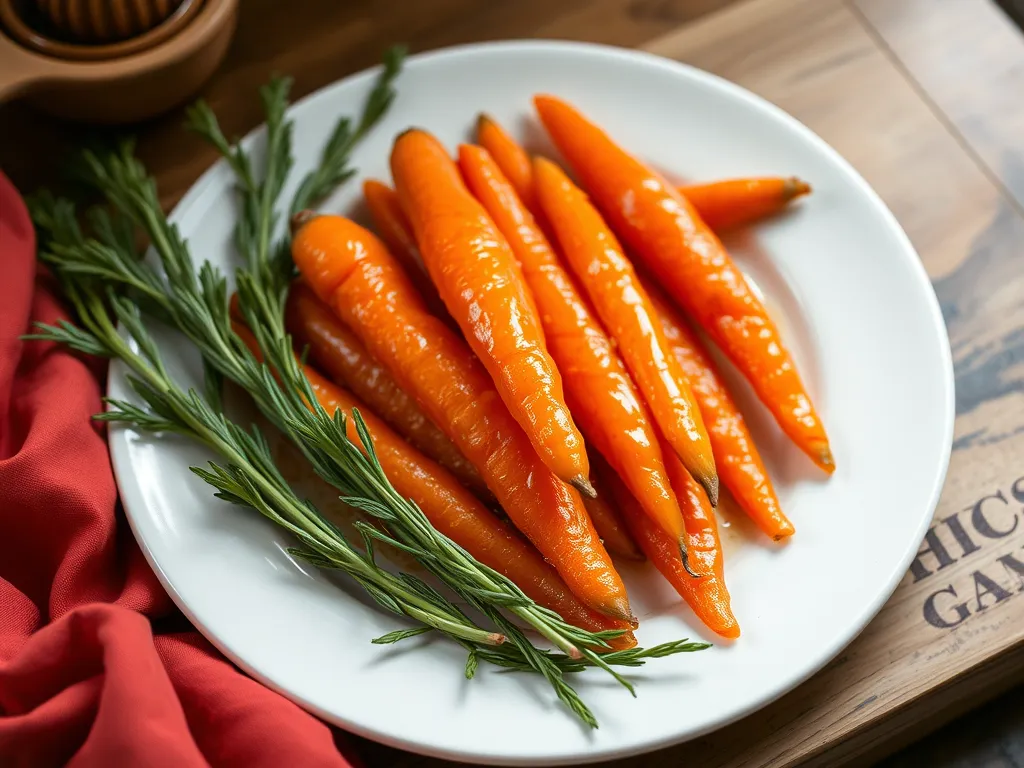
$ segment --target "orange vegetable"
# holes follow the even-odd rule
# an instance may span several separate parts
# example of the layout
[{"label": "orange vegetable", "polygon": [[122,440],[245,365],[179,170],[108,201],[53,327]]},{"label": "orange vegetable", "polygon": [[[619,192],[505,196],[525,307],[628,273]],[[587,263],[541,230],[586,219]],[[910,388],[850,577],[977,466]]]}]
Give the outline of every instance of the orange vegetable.
[{"label": "orange vegetable", "polygon": [[524,149],[495,121],[486,114],[480,114],[477,123],[477,141],[491,156],[503,174],[513,187],[520,200],[532,214],[537,215],[538,209],[533,187],[533,173],[531,159]]},{"label": "orange vegetable", "polygon": [[549,96],[537,96],[534,101],[546,129],[578,175],[611,226],[644,261],[660,282],[710,336],[750,382],[764,404],[770,409],[785,433],[825,471],[831,473],[835,467],[825,430],[771,318],[714,233],[698,216],[692,204],[663,178],[617,146],[608,135],[565,102]]},{"label": "orange vegetable", "polygon": [[685,546],[685,531],[679,507],[666,473],[660,446],[650,416],[614,346],[535,221],[487,151],[478,147],[460,147],[460,166],[469,187],[484,206],[513,249],[540,312],[548,348],[563,377],[566,400],[588,441],[609,461],[655,522]]},{"label": "orange vegetable", "polygon": [[291,287],[286,308],[286,326],[300,348],[308,346],[311,361],[339,384],[348,388],[416,448],[444,466],[456,476],[460,482],[487,500],[491,495],[479,474],[438,427],[423,412],[411,397],[401,390],[384,367],[374,359],[358,339],[313,292],[309,287],[297,280]]},{"label": "orange vegetable", "polygon": [[377,238],[356,224],[339,216],[318,216],[300,224],[291,241],[293,258],[305,280],[389,371],[399,385],[410,394],[480,472],[508,516],[554,566],[577,597],[594,610],[625,620],[633,620],[624,586],[599,539],[575,489],[561,482],[540,460],[525,433],[503,403],[490,377],[462,340],[437,318],[430,314],[402,270]]},{"label": "orange vegetable", "polygon": [[678,312],[654,285],[647,283],[645,287],[659,317],[666,339],[683,368],[707,426],[720,478],[746,513],[765,534],[776,540],[791,536],[796,530],[782,511],[770,479],[743,416],[730,395],[713,362],[701,343]]},{"label": "orange vegetable", "polygon": [[608,478],[613,472],[599,455],[590,455],[592,468],[591,483],[598,490],[598,497],[591,499],[584,499],[584,504],[598,534],[609,552],[625,559],[639,561],[644,559],[644,555],[632,538],[615,504]]},{"label": "orange vegetable", "polygon": [[593,497],[584,442],[565,404],[561,377],[548,353],[536,311],[522,281],[520,268],[503,236],[464,185],[457,168],[438,141],[424,131],[409,130],[396,139],[390,160],[397,191],[416,235],[425,262],[452,316],[494,381],[503,401],[527,434],[541,458],[555,475]]},{"label": "orange vegetable", "polygon": [[586,197],[554,163],[538,158],[534,164],[535,187],[540,204],[562,247],[562,251],[578,279],[582,282],[601,319],[615,341],[629,371],[652,411],[655,422],[687,469],[706,488],[713,505],[717,504],[718,482],[711,445],[698,407],[680,365],[668,347],[651,304],[632,266],[613,235]]},{"label": "orange vegetable", "polygon": [[[807,183],[797,178],[764,177],[760,178],[742,178],[682,186],[678,189],[693,205],[703,220],[712,228],[719,231],[749,223],[776,213],[797,197],[810,193],[811,189]],[[539,215],[533,184],[532,162],[528,153],[490,116],[482,114],[477,119],[477,142],[488,151],[504,175],[513,186],[520,199],[535,217]]]},{"label": "orange vegetable", "polygon": [[709,183],[683,186],[678,189],[693,206],[705,224],[717,232],[753,222],[776,213],[797,197],[810,193],[811,187],[805,182],[797,178],[763,177],[732,179]]},{"label": "orange vegetable", "polygon": [[[531,546],[488,510],[442,467],[421,454],[400,437],[353,395],[332,383],[309,366],[302,366],[320,405],[330,414],[340,409],[348,416],[346,423],[347,438],[357,445],[363,447],[351,415],[357,408],[367,426],[380,463],[391,483],[401,495],[414,501],[435,528],[461,546],[480,562],[501,573],[519,586],[533,600],[555,611],[571,624],[593,631],[608,629],[629,629],[625,624],[595,613],[577,600],[558,575]],[[241,322],[233,321],[231,326],[258,358],[262,359],[255,337]],[[610,643],[617,648],[635,647],[635,638],[628,632]]]},{"label": "orange vegetable", "polygon": [[377,180],[367,179],[363,185],[363,191],[375,228],[388,247],[390,252],[402,266],[423,297],[428,307],[434,314],[455,326],[424,264],[411,228],[397,195],[392,188]]},{"label": "orange vegetable", "polygon": [[716,518],[702,487],[695,482],[675,456],[667,456],[667,462],[683,513],[689,538],[688,553],[700,577],[694,577],[685,570],[677,554],[675,542],[649,520],[632,496],[618,478],[611,476],[612,492],[634,539],[649,559],[707,627],[721,636],[732,639],[740,636],[740,628],[731,608],[731,599],[724,580],[724,562]]},{"label": "orange vegetable", "polygon": [[388,247],[390,252],[406,271],[415,284],[419,277],[429,281],[429,275],[423,262],[415,238],[397,195],[393,189],[384,183],[374,179],[366,179],[363,184],[363,192],[374,224],[379,235]]}]

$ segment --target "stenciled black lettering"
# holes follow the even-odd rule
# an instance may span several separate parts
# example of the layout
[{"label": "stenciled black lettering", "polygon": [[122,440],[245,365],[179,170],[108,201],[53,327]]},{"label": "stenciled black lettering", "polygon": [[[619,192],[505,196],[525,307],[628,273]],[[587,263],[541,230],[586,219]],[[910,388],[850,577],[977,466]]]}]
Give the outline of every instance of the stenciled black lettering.
[{"label": "stenciled black lettering", "polygon": [[975,571],[972,575],[975,584],[976,606],[975,612],[980,612],[990,606],[983,604],[983,598],[991,595],[994,599],[991,605],[995,604],[1011,597],[1011,593],[981,571]]},{"label": "stenciled black lettering", "polygon": [[1015,500],[1024,505],[1024,475],[1016,480],[1011,488],[1011,494]]},{"label": "stenciled black lettering", "polygon": [[1009,507],[1010,503],[1001,490],[995,493],[982,497],[971,508],[971,524],[977,532],[989,539],[1003,538],[1010,535],[1018,528],[1019,520],[1016,511],[1012,513],[1012,524],[1007,528],[997,529],[987,517],[984,508],[986,502],[995,501],[1001,502],[1003,506]]},{"label": "stenciled black lettering", "polygon": [[[952,620],[945,617],[935,603],[941,595],[949,595],[955,600],[958,596],[953,586],[949,585],[944,588],[930,594],[924,603],[923,614],[926,621],[933,626],[940,629],[951,629],[957,626],[969,617],[970,611],[965,602],[956,603],[950,607],[956,612],[956,618]],[[946,616],[950,615],[946,609]]]},{"label": "stenciled black lettering", "polygon": [[922,558],[930,554],[935,557],[938,563],[936,570],[941,570],[955,563],[956,559],[951,556],[939,537],[933,526],[927,532],[924,538],[924,543],[911,565],[911,570],[913,574],[915,583],[927,577],[932,575],[933,571],[929,570],[925,565]]},{"label": "stenciled black lettering", "polygon": [[980,550],[980,546],[973,542],[960,521],[957,513],[941,520],[950,530],[963,551],[962,558]]},{"label": "stenciled black lettering", "polygon": [[1019,583],[1019,591],[1024,592],[1024,561],[1018,560],[1012,553],[1008,553],[1001,556],[996,560],[1004,567],[1009,577],[1014,578],[1015,576]]}]

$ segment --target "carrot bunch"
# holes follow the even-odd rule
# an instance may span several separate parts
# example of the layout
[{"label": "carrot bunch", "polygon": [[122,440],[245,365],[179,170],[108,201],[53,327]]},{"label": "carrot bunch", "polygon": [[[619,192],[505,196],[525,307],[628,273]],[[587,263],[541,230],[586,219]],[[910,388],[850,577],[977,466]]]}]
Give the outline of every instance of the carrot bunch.
[{"label": "carrot bunch", "polygon": [[[626,589],[611,557],[650,561],[707,627],[727,639],[740,636],[728,590],[715,510],[723,488],[766,535],[777,542],[794,534],[742,415],[705,345],[704,334],[733,362],[793,441],[828,473],[835,466],[825,431],[774,324],[715,234],[777,213],[811,189],[797,178],[763,177],[674,186],[623,149],[569,104],[548,95],[534,99],[541,121],[581,185],[550,160],[531,157],[492,117],[478,117],[476,144],[459,146],[455,158],[427,131],[413,128],[396,137],[390,159],[394,187],[372,178],[363,187],[377,236],[344,216],[301,214],[293,222],[292,255],[300,274],[287,303],[287,324],[298,346],[333,382],[308,367],[314,391],[326,408],[361,405],[385,470],[400,492],[418,502],[433,523],[487,565],[507,575],[538,601],[587,629],[636,627]],[[499,507],[521,538],[486,506]],[[635,641],[628,632],[616,642],[626,648]]]}]

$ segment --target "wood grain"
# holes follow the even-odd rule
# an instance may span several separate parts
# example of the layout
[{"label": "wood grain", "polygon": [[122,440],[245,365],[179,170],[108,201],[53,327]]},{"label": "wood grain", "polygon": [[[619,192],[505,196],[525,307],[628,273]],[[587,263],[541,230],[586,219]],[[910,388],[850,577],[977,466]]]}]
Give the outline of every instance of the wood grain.
[{"label": "wood grain", "polygon": [[932,735],[926,740],[876,763],[876,768],[916,768],[923,765],[947,768],[1021,768],[1024,764],[1024,709],[1020,705],[1021,690],[1009,693],[979,708]]},{"label": "wood grain", "polygon": [[[204,91],[230,134],[243,134],[260,121],[255,89],[274,71],[291,73],[297,97],[376,61],[385,45],[403,39],[415,50],[500,37],[563,37],[642,47],[722,75],[768,98],[807,124],[851,161],[891,207],[915,244],[935,284],[950,332],[957,374],[957,444],[931,536],[932,549],[947,557],[925,554],[869,628],[818,676],[750,718],[688,745],[615,763],[634,768],[684,762],[703,767],[826,765],[870,761],[1024,677],[1024,579],[1012,564],[1024,561],[1024,285],[1024,172],[1021,165],[1024,113],[1014,105],[1024,87],[1024,42],[988,0],[636,0],[405,1],[247,0],[236,39],[223,70]],[[61,150],[81,140],[80,130],[15,105],[0,108],[0,166],[26,191],[53,180],[62,163]],[[182,135],[180,111],[133,129],[141,134],[141,153],[157,175],[165,205],[173,204],[214,158],[197,139]],[[367,744],[371,765],[437,766],[445,763]],[[930,595],[938,595],[932,624],[924,614]]]},{"label": "wood grain", "polygon": [[895,3],[884,0],[852,0],[851,7],[860,14],[908,77],[914,81],[927,101],[931,102],[971,153],[976,155],[998,185],[1003,185],[1017,202],[1024,205],[1024,112],[1011,107],[1010,94],[1019,93],[1024,80],[1024,35],[994,2],[971,0],[905,0]]},{"label": "wood grain", "polygon": [[[384,49],[395,42],[406,42],[412,52],[463,43],[503,38],[535,37],[586,40],[633,47],[736,0],[520,0],[500,3],[489,0],[353,0],[341,3],[334,0],[246,0],[234,41],[221,71],[206,85],[202,94],[220,117],[226,136],[242,136],[262,121],[256,90],[276,71],[294,77],[293,95],[295,99],[356,71],[377,64]],[[67,150],[83,139],[83,128],[39,114],[25,104],[0,105],[0,166],[20,190],[28,192],[43,184],[59,186]],[[157,178],[163,204],[170,208],[215,159],[215,154],[197,138],[182,134],[183,111],[179,109],[145,124],[125,127],[139,137],[139,154]]]}]

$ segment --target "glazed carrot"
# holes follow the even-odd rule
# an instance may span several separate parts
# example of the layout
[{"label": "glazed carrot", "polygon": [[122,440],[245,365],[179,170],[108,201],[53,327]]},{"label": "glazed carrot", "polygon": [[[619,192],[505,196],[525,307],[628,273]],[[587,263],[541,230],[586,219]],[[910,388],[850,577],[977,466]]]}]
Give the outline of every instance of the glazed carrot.
[{"label": "glazed carrot", "polygon": [[471,191],[476,195],[506,238],[521,265],[524,277],[539,309],[548,348],[563,377],[566,400],[587,440],[612,464],[653,520],[684,547],[686,540],[682,517],[665,469],[662,453],[649,413],[614,346],[535,221],[486,149],[464,145],[459,152],[460,167]]},{"label": "glazed carrot", "polygon": [[769,408],[785,433],[827,473],[836,468],[825,430],[772,320],[718,239],[683,196],[662,177],[622,150],[599,128],[566,103],[550,96],[537,96],[534,101],[546,129],[583,182],[598,207],[629,247],[639,255],[675,300],[679,302],[749,380],[762,402]]},{"label": "glazed carrot", "polygon": [[707,427],[720,478],[744,511],[765,534],[777,541],[794,534],[795,528],[782,511],[770,479],[742,414],[734,402],[709,355],[683,318],[656,286],[645,281],[645,285],[667,340],[689,381]]},{"label": "glazed carrot", "polygon": [[415,284],[418,277],[429,281],[429,275],[424,264],[409,223],[396,193],[389,185],[375,179],[366,179],[363,184],[363,193],[378,234],[385,243],[392,255],[401,265]]},{"label": "glazed carrot", "polygon": [[[679,190],[695,207],[703,220],[716,231],[743,225],[776,213],[797,197],[810,193],[811,187],[805,182],[795,177],[752,177],[680,186]],[[481,114],[477,120],[476,142],[487,150],[526,207],[536,217],[539,212],[534,191],[532,165],[529,153],[489,115]]]},{"label": "glazed carrot", "polygon": [[688,470],[706,488],[713,505],[717,504],[718,482],[711,445],[698,408],[680,365],[668,347],[652,306],[632,267],[615,238],[585,196],[554,163],[538,158],[534,163],[535,187],[539,202],[575,275],[584,286],[599,316],[615,341],[628,369],[651,410],[656,424]]},{"label": "glazed carrot", "polygon": [[533,188],[533,175],[531,159],[524,149],[492,118],[485,114],[480,114],[477,121],[477,141],[491,156],[503,174],[513,187],[520,200],[532,214],[537,215],[538,209]]},{"label": "glazed carrot", "polygon": [[692,205],[706,225],[717,232],[753,222],[776,213],[797,197],[810,193],[811,187],[805,182],[797,178],[762,177],[723,180],[716,182],[683,186],[678,189]]},{"label": "glazed carrot", "polygon": [[593,497],[594,493],[588,482],[589,468],[583,440],[565,404],[561,377],[548,352],[533,302],[522,282],[520,268],[503,236],[465,186],[454,163],[436,139],[421,130],[409,130],[396,139],[390,160],[397,190],[421,248],[425,263],[447,306],[470,345],[491,376],[508,409],[526,432],[542,460],[557,476]]},{"label": "glazed carrot", "polygon": [[339,384],[348,388],[416,448],[444,466],[456,476],[461,483],[486,500],[491,495],[479,474],[438,427],[432,423],[411,397],[401,390],[384,367],[373,358],[358,339],[313,292],[309,287],[297,280],[291,287],[286,308],[286,325],[299,348],[308,346],[311,361]]},{"label": "glazed carrot", "polygon": [[478,470],[512,521],[554,566],[576,596],[592,609],[617,618],[632,619],[624,586],[597,535],[576,490],[560,481],[540,460],[526,434],[503,403],[491,378],[463,341],[428,311],[402,270],[377,238],[351,221],[337,216],[318,216],[299,224],[292,241],[293,258],[305,280],[389,371],[398,384],[408,392]]},{"label": "glazed carrot", "polygon": [[415,238],[397,195],[392,188],[377,180],[367,179],[363,185],[363,191],[375,228],[393,256],[402,266],[424,298],[429,309],[437,316],[455,326],[424,264]]},{"label": "glazed carrot", "polygon": [[688,551],[701,576],[695,577],[686,572],[677,556],[675,542],[651,522],[625,487],[615,476],[611,477],[612,493],[635,540],[649,559],[707,627],[721,636],[732,639],[740,636],[740,628],[731,608],[731,599],[724,580],[724,560],[716,520],[705,493],[674,456],[668,456],[667,462],[681,504],[689,538]]},{"label": "glazed carrot", "polygon": [[[624,622],[612,620],[587,608],[570,592],[555,570],[544,561],[537,551],[488,510],[446,470],[410,446],[352,394],[333,384],[309,366],[302,366],[320,405],[330,414],[340,409],[348,416],[357,408],[366,424],[379,460],[388,478],[401,495],[414,501],[437,530],[457,543],[479,561],[501,573],[518,585],[533,600],[555,611],[570,623],[592,631],[608,629],[628,629]],[[256,355],[261,358],[255,338],[249,329],[239,322],[232,321],[233,329]],[[612,641],[615,647],[632,648],[637,643],[630,632]],[[348,418],[346,424],[347,437],[362,448],[353,418]]]},{"label": "glazed carrot", "polygon": [[590,454],[592,468],[591,483],[599,493],[596,499],[584,499],[584,504],[598,534],[609,552],[625,559],[639,561],[644,559],[644,555],[632,538],[615,504],[608,478],[613,472],[600,455]]},{"label": "glazed carrot", "polygon": [[[776,213],[796,198],[811,192],[811,186],[796,177],[756,177],[733,179],[681,186],[679,190],[691,203],[708,226],[720,231],[752,222]],[[482,113],[477,120],[477,142],[488,151],[527,208],[535,217],[539,214],[533,184],[533,174],[530,156],[494,119]]]}]

